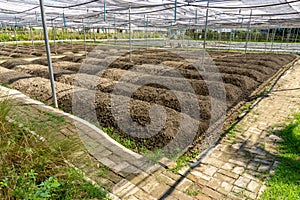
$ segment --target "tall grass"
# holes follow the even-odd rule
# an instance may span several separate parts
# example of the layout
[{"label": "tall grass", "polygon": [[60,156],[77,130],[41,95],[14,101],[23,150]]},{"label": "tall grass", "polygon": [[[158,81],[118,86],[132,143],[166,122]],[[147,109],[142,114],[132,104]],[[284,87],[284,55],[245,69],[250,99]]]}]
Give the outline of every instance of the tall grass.
[{"label": "tall grass", "polygon": [[[90,183],[85,181],[81,172],[70,167],[66,164],[65,160],[70,153],[66,150],[62,151],[58,150],[60,148],[53,148],[50,144],[53,142],[41,141],[38,136],[31,133],[24,127],[19,127],[17,124],[7,123],[6,118],[12,108],[9,103],[9,100],[0,101],[0,188],[0,199],[89,199],[93,198],[102,199],[107,199],[107,192],[103,189],[95,186]],[[59,147],[59,142],[57,141],[54,143]]]}]

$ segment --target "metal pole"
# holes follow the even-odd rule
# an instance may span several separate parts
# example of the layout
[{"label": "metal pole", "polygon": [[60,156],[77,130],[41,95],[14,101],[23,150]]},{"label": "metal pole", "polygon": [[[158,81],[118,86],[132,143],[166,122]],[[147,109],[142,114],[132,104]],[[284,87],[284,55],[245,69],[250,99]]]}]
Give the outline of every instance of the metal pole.
[{"label": "metal pole", "polygon": [[82,21],[83,26],[84,38],[84,47],[85,55],[87,58],[87,51],[86,38],[85,26],[83,22],[83,18]]},{"label": "metal pole", "polygon": [[188,37],[188,41],[187,50],[189,50],[190,42],[190,36],[191,38],[190,31],[190,21],[189,19],[189,24],[188,29],[189,33]]},{"label": "metal pole", "polygon": [[33,37],[31,24],[29,25],[30,27],[29,26],[30,30],[30,37],[32,41],[32,47],[35,52],[35,49]]},{"label": "metal pole", "polygon": [[[5,29],[4,30],[4,35],[6,35],[7,29],[7,27],[5,23],[4,26]],[[4,36],[3,40],[4,38],[4,47],[6,47],[6,40]]]},{"label": "metal pole", "polygon": [[130,52],[130,62],[132,62],[132,41],[131,26],[131,4],[129,4],[129,38]]},{"label": "metal pole", "polygon": [[285,28],[283,28],[283,32],[280,46],[280,50],[282,47],[282,45],[284,40],[285,32]]},{"label": "metal pole", "polygon": [[16,32],[17,24],[17,19],[15,15],[15,23],[14,32],[16,45],[17,49],[18,47],[18,42],[17,39],[18,41],[17,34],[17,30]]},{"label": "metal pole", "polygon": [[222,36],[222,28],[220,24],[220,26],[218,36],[219,44],[218,45],[218,49],[220,49]]},{"label": "metal pole", "polygon": [[1,23],[1,29],[2,37],[2,41],[5,45],[4,31],[4,28]]},{"label": "metal pole", "polygon": [[247,33],[246,38],[245,51],[245,55],[247,53],[248,43],[249,37],[249,33],[251,24],[252,14],[252,10],[251,8],[250,14],[250,18],[248,24]]},{"label": "metal pole", "polygon": [[15,41],[17,49],[18,47],[18,40],[17,36],[16,25],[14,28]]},{"label": "metal pole", "polygon": [[298,28],[296,29],[297,31],[294,43],[298,42],[297,41],[299,29]]},{"label": "metal pole", "polygon": [[55,54],[57,54],[56,45],[56,32],[55,27],[53,23],[53,19],[51,19],[52,29],[53,36],[54,46],[54,50]]},{"label": "metal pole", "polygon": [[148,49],[148,17],[147,15],[146,28],[146,49]]},{"label": "metal pole", "polygon": [[48,36],[46,22],[44,8],[44,0],[39,0],[40,4],[41,13],[42,19],[43,28],[45,44],[46,48],[48,64],[49,73],[51,86],[52,90],[52,94],[54,105],[57,109],[58,107],[58,105],[56,95],[54,79],[53,71],[52,66],[52,62],[50,48],[48,38]]},{"label": "metal pole", "polygon": [[272,40],[271,49],[271,53],[273,51],[274,41],[276,33],[277,28],[276,28],[274,29],[273,30]]},{"label": "metal pole", "polygon": [[267,43],[269,39],[270,27],[268,25],[268,30],[265,43],[265,53],[267,49]]},{"label": "metal pole", "polygon": [[204,35],[204,41],[203,48],[205,51],[206,47],[207,34],[207,30],[208,18],[208,14],[209,0],[207,2],[206,15],[205,20]]},{"label": "metal pole", "polygon": [[72,33],[73,31],[71,26],[70,32],[70,36],[71,48],[73,51],[73,44],[72,37]]}]

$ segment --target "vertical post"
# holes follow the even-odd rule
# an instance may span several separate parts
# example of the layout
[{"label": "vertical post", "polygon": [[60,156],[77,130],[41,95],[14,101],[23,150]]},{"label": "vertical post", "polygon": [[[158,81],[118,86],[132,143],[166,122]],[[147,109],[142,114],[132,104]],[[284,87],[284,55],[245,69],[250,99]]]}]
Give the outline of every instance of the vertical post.
[{"label": "vertical post", "polygon": [[190,31],[190,21],[189,19],[189,24],[188,29],[189,33],[188,37],[188,41],[187,50],[189,49],[190,41],[190,36],[191,38]]},{"label": "vertical post", "polygon": [[267,44],[269,39],[270,29],[270,28],[268,25],[268,29],[266,37],[265,46],[265,53],[267,49]]},{"label": "vertical post", "polygon": [[17,32],[16,27],[17,29],[17,20],[15,15],[15,24],[14,29],[15,41],[17,49],[18,47],[18,43]]},{"label": "vertical post", "polygon": [[5,45],[4,32],[4,27],[1,23],[1,31],[2,37],[2,41]]},{"label": "vertical post", "polygon": [[286,46],[288,46],[289,41],[292,31],[292,29],[291,28],[287,29],[290,31],[287,33],[286,44],[287,42]]},{"label": "vertical post", "polygon": [[246,38],[245,51],[245,55],[247,52],[248,45],[249,35],[250,30],[252,15],[252,10],[251,8],[250,14],[250,18],[248,24],[247,33]]},{"label": "vertical post", "polygon": [[203,48],[205,51],[206,47],[207,33],[208,18],[208,12],[209,4],[209,0],[207,1],[206,12],[205,22],[204,33],[204,41]]},{"label": "vertical post", "polygon": [[84,39],[84,45],[85,57],[87,57],[87,51],[86,38],[85,26],[83,22],[83,17],[82,20],[83,27]]},{"label": "vertical post", "polygon": [[38,16],[36,11],[35,10],[35,15],[36,25],[38,25]]},{"label": "vertical post", "polygon": [[48,66],[49,72],[50,80],[52,91],[52,95],[55,107],[58,108],[58,105],[56,95],[54,79],[53,71],[52,66],[52,62],[50,49],[49,45],[47,29],[45,16],[44,7],[44,0],[39,0],[40,4],[41,13],[42,19],[43,28],[45,44],[46,48],[48,62]]},{"label": "vertical post", "polygon": [[273,28],[272,42],[271,46],[271,50],[269,51],[273,52],[274,41],[276,33],[277,28],[275,28],[274,30]]},{"label": "vertical post", "polygon": [[198,23],[198,13],[196,8],[195,13],[195,25],[199,24]]},{"label": "vertical post", "polygon": [[131,25],[131,4],[129,4],[129,39],[130,53],[130,62],[132,62],[132,40]]},{"label": "vertical post", "polygon": [[30,32],[30,36],[32,44],[32,47],[35,52],[35,49],[33,37],[31,24],[29,24]]},{"label": "vertical post", "polygon": [[228,52],[231,48],[232,39],[233,41],[234,39],[234,31],[235,30],[231,29],[229,41],[228,50]]},{"label": "vertical post", "polygon": [[297,42],[299,29],[297,27],[296,31],[296,35],[294,43],[296,43]]},{"label": "vertical post", "polygon": [[177,0],[175,0],[174,5],[174,22],[176,22],[177,18]]},{"label": "vertical post", "polygon": [[70,36],[71,48],[73,51],[73,45],[72,36],[73,30],[71,26],[69,34],[70,34]]},{"label": "vertical post", "polygon": [[104,0],[104,22],[106,22],[106,0]]},{"label": "vertical post", "polygon": [[116,29],[116,17],[114,14],[114,37],[115,45],[117,40]]},{"label": "vertical post", "polygon": [[[4,35],[6,35],[7,27],[5,23],[4,26]],[[3,35],[4,43],[4,47],[6,47],[6,40],[4,36]]]},{"label": "vertical post", "polygon": [[218,49],[220,49],[222,36],[222,28],[220,24],[220,26],[218,36],[219,44],[218,45]]},{"label": "vertical post", "polygon": [[283,28],[283,32],[280,46],[280,50],[282,47],[282,45],[284,40],[285,32],[285,28]]},{"label": "vertical post", "polygon": [[56,32],[55,27],[53,21],[53,19],[51,19],[52,29],[53,38],[54,46],[54,50],[55,54],[57,54],[56,43]]},{"label": "vertical post", "polygon": [[146,49],[148,49],[148,14],[146,18],[146,24],[145,22],[146,28]]}]

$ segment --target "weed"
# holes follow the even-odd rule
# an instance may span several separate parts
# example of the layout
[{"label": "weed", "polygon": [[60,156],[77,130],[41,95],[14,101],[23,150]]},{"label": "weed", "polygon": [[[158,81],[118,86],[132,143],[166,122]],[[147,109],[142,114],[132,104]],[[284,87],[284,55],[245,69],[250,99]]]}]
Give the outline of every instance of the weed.
[{"label": "weed", "polygon": [[187,194],[191,196],[197,196],[200,192],[200,190],[196,189],[198,190],[191,190],[187,191]]}]

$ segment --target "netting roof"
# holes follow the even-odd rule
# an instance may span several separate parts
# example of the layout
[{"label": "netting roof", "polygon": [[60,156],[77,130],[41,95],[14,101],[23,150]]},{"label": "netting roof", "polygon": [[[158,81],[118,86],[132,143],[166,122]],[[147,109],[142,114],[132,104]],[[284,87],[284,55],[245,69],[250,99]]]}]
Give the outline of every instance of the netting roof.
[{"label": "netting roof", "polygon": [[[192,26],[201,28],[204,24],[206,20],[206,10],[208,5],[208,26],[238,28],[245,27],[249,20],[252,11],[251,22],[251,26],[264,27],[299,27],[300,23],[300,0],[235,0],[209,0],[209,6],[207,1],[195,1],[191,0],[187,1],[148,0],[138,1],[133,0],[129,1],[125,0],[75,0],[71,1],[67,0],[45,0],[45,9],[47,21],[50,27],[52,22],[57,26],[78,27],[82,25],[100,27],[118,27],[127,26],[129,19],[129,7],[131,7],[131,23],[136,27],[169,27],[170,25],[181,27]],[[40,26],[41,22],[40,9],[38,0],[0,0],[0,21],[2,26],[14,24]]]}]

